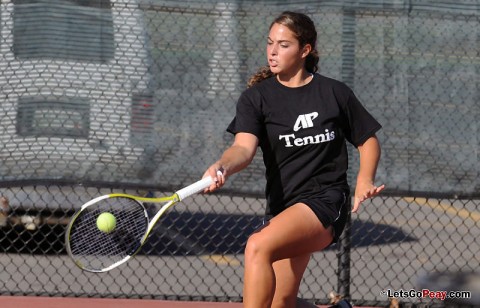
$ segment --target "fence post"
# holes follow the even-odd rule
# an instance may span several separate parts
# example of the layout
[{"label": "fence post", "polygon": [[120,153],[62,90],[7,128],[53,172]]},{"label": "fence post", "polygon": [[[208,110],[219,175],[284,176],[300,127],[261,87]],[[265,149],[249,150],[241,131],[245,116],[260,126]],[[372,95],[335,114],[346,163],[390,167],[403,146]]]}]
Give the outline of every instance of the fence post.
[{"label": "fence post", "polygon": [[[356,16],[355,9],[351,7],[343,7],[342,36],[341,40],[342,44],[342,58],[341,77],[343,82],[353,89],[355,76],[355,57],[356,35]],[[338,261],[338,268],[337,275],[338,281],[337,292],[345,298],[350,299],[350,260],[351,238],[351,232],[352,224],[350,211],[349,211],[346,224],[344,231],[339,240]],[[350,153],[350,157],[352,157],[352,153]]]},{"label": "fence post", "polygon": [[345,298],[350,299],[350,259],[351,237],[351,230],[352,224],[351,219],[351,215],[350,211],[348,212],[346,225],[344,231],[340,237],[339,242],[339,246],[337,255],[338,263],[337,277],[338,281],[337,291],[341,296]]}]

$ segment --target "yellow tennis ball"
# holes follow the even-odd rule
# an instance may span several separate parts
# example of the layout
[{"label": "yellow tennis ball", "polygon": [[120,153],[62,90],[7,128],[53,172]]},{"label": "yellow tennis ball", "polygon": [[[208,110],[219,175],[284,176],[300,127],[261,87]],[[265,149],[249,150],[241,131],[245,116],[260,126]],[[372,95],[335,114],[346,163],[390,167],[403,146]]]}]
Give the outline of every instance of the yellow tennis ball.
[{"label": "yellow tennis ball", "polygon": [[104,212],[98,216],[96,223],[99,230],[105,233],[109,233],[113,231],[116,227],[116,219],[114,215],[108,212]]}]

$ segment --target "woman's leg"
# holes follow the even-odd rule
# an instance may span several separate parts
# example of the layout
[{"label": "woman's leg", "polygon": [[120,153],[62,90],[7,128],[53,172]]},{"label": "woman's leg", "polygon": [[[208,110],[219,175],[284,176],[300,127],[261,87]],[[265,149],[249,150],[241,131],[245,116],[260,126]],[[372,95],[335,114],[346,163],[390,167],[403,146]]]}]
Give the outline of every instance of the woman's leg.
[{"label": "woman's leg", "polygon": [[[275,295],[277,303],[285,300],[290,303],[292,298],[296,298],[300,281],[311,253],[325,248],[332,242],[332,228],[325,228],[310,208],[304,204],[299,203],[290,207],[272,219],[264,226],[255,232],[249,237],[245,251],[244,298],[244,308],[262,308],[271,307]],[[289,261],[281,262],[274,266],[274,262],[284,259],[292,259]],[[290,307],[288,306],[277,306],[281,307]],[[278,280],[276,277],[278,271]]]},{"label": "woman's leg", "polygon": [[302,277],[310,259],[311,254],[306,254],[298,257],[280,260],[273,263],[273,266],[276,279],[276,289],[271,307],[285,307],[308,308],[315,308],[318,307],[305,301],[297,298]]}]

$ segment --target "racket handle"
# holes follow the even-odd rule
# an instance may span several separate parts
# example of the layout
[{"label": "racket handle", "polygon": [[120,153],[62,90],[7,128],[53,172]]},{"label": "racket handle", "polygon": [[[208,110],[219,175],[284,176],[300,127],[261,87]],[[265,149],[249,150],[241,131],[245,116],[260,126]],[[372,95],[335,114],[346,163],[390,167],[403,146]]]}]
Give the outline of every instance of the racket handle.
[{"label": "racket handle", "polygon": [[[176,193],[180,201],[192,195],[202,191],[210,186],[213,182],[213,181],[212,177],[208,176],[208,177],[202,179],[188,186],[177,191]],[[222,174],[220,171],[216,172],[220,175]]]}]

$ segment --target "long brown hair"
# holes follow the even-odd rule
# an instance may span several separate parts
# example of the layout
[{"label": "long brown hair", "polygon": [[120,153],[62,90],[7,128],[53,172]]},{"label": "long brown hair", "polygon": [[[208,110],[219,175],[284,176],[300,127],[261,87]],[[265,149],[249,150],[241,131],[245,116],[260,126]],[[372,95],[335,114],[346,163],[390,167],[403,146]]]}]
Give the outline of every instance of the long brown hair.
[{"label": "long brown hair", "polygon": [[[315,73],[318,69],[319,55],[316,48],[317,32],[314,23],[307,15],[297,12],[285,11],[278,16],[271,24],[269,29],[271,29],[274,24],[280,24],[285,26],[293,32],[301,47],[305,46],[306,44],[310,44],[312,48],[311,52],[307,56],[305,60],[305,69],[311,73]],[[270,66],[263,66],[254,74],[250,77],[247,83],[247,87],[250,87],[270,77],[274,76],[269,67]]]}]

